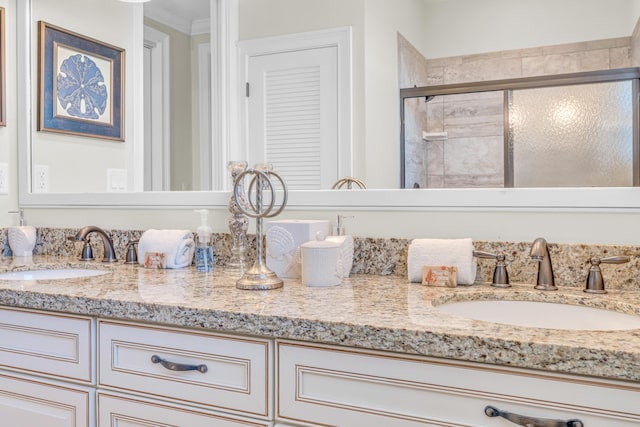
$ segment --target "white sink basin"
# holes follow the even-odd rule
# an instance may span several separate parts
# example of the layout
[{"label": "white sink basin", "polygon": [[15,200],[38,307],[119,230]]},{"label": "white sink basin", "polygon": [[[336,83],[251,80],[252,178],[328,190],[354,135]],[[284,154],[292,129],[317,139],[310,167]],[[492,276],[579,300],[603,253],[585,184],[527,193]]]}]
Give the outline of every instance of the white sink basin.
[{"label": "white sink basin", "polygon": [[596,330],[603,331],[640,329],[640,316],[631,315],[609,310],[583,306],[531,301],[478,300],[446,303],[435,307],[444,312],[471,319],[517,326],[552,329],[577,330]]},{"label": "white sink basin", "polygon": [[107,273],[106,271],[87,269],[53,269],[51,270],[39,270],[19,271],[3,273],[0,273],[0,280],[46,280],[65,279],[87,277],[102,275]]}]

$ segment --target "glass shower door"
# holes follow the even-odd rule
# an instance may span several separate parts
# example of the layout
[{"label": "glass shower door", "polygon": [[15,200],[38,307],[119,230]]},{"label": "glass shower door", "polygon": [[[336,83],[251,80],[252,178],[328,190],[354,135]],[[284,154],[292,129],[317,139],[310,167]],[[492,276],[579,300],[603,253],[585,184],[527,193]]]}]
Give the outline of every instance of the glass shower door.
[{"label": "glass shower door", "polygon": [[514,90],[509,94],[509,133],[508,137],[509,163],[514,187],[613,187],[634,185],[633,81],[621,81]]}]

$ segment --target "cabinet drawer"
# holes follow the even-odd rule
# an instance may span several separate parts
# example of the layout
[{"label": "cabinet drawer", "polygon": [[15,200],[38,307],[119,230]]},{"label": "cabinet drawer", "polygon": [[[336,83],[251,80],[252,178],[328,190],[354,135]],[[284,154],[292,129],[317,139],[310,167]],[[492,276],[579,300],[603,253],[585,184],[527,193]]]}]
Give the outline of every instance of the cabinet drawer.
[{"label": "cabinet drawer", "polygon": [[168,426],[179,427],[268,427],[272,424],[268,422],[252,420],[204,411],[195,410],[191,408],[174,405],[163,404],[157,401],[141,398],[135,398],[125,395],[99,392],[97,402],[97,413],[98,427]]},{"label": "cabinet drawer", "polygon": [[[170,399],[189,404],[204,405],[209,408],[228,410],[265,418],[270,416],[270,398],[269,387],[272,370],[270,364],[272,349],[270,341],[256,339],[216,335],[200,332],[142,325],[133,325],[115,322],[99,321],[99,385],[111,388],[141,392],[151,396]],[[199,370],[183,370],[185,365],[192,367],[204,367]]]},{"label": "cabinet drawer", "polygon": [[501,427],[513,424],[502,418],[488,418],[483,410],[488,404],[502,410],[531,417],[566,420],[579,419],[587,426],[637,426],[640,422],[640,385],[617,382],[607,382],[581,377],[549,374],[539,371],[502,368],[492,365],[460,363],[439,359],[414,357],[287,342],[277,342],[277,414],[279,419],[342,427],[353,426],[470,426]]},{"label": "cabinet drawer", "polygon": [[34,312],[16,309],[2,308],[0,312],[0,366],[48,376],[54,376],[70,380],[89,383],[93,381],[92,348],[92,322],[90,318]]},{"label": "cabinet drawer", "polygon": [[51,381],[36,381],[25,376],[4,374],[0,373],[0,417],[3,426],[65,427],[69,426],[82,427],[88,427],[93,426],[93,408],[94,394],[93,390],[87,387],[72,387]]}]

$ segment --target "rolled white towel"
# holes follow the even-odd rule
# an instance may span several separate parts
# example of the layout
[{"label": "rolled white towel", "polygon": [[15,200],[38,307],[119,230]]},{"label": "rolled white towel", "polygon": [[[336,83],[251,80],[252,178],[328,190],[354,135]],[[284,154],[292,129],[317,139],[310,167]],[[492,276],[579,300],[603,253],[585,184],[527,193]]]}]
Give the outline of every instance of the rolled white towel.
[{"label": "rolled white towel", "polygon": [[195,244],[192,232],[189,230],[165,230],[149,229],[143,233],[139,240],[138,247],[138,257],[140,265],[144,265],[146,253],[158,252],[166,254],[166,268],[180,268],[185,267],[191,264],[195,250]]},{"label": "rolled white towel", "polygon": [[444,265],[457,267],[457,283],[469,285],[474,283],[476,275],[477,261],[473,254],[474,249],[472,239],[468,238],[462,239],[414,239],[409,246],[407,263],[408,277],[411,282],[422,282],[422,268],[425,265],[436,266]]}]

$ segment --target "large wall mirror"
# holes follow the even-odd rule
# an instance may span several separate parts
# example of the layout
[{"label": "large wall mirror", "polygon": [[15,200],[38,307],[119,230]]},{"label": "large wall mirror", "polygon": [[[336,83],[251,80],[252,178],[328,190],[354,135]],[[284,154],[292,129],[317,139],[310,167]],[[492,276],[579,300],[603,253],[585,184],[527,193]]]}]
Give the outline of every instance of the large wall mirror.
[{"label": "large wall mirror", "polygon": [[[507,0],[241,0],[153,0],[143,5],[111,0],[66,0],[53,3],[47,0],[18,1],[18,31],[20,46],[28,53],[19,63],[19,73],[30,78],[19,82],[21,123],[20,158],[20,203],[25,206],[78,205],[145,206],[226,205],[226,161],[249,155],[237,119],[242,108],[242,82],[235,48],[238,41],[344,27],[352,29],[352,174],[366,182],[369,189],[349,196],[337,191],[302,191],[292,194],[291,203],[303,206],[403,206],[422,205],[463,206],[566,206],[567,196],[560,190],[478,190],[418,192],[400,190],[399,89],[401,85],[399,48],[404,40],[425,58],[434,59],[616,38],[629,38],[627,51],[620,46],[608,48],[608,54],[631,55],[631,37],[640,9],[634,0],[615,0],[616,8],[597,0],[568,0],[560,6],[554,0],[525,0],[516,5]],[[126,50],[125,142],[37,131],[38,93],[38,39],[37,22],[41,20]],[[629,206],[626,190],[594,190],[604,201],[586,197],[593,192],[580,189],[571,190],[578,206]],[[174,71],[173,53],[183,54],[175,61],[192,67]],[[152,80],[144,75],[145,64],[156,65]],[[153,100],[146,111],[144,98],[166,94]],[[178,16],[172,5],[193,15]],[[156,70],[170,70],[170,82]],[[390,194],[382,201],[375,193],[379,190]],[[429,84],[429,74],[417,86]],[[211,79],[207,78],[207,65],[211,66]],[[167,17],[178,18],[180,25]]]}]

